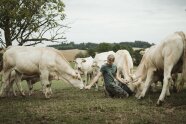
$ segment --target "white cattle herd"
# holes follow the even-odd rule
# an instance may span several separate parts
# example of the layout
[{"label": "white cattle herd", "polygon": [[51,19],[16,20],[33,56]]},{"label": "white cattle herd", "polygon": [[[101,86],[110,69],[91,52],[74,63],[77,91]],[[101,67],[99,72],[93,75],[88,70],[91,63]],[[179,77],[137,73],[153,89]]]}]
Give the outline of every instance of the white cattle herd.
[{"label": "white cattle herd", "polygon": [[[44,47],[42,48],[37,47],[19,46],[14,46],[8,47],[5,51],[3,55],[2,81],[2,85],[0,89],[0,96],[3,97],[7,96],[8,94],[12,92],[16,95],[12,84],[17,84],[17,86],[22,95],[25,95],[22,88],[21,84],[21,80],[26,80],[29,88],[29,95],[33,94],[32,93],[33,84],[41,80],[42,90],[46,98],[50,98],[52,94],[51,83],[52,80],[61,80],[66,81],[70,83],[74,86],[83,89],[86,84],[94,77],[97,72],[106,61],[109,54],[113,54],[115,57],[115,63],[114,63],[117,67],[117,72],[125,79],[129,82],[128,85],[130,89],[134,92],[136,97],[139,99],[143,98],[148,90],[152,83],[156,83],[158,81],[162,81],[163,86],[161,93],[157,102],[157,105],[161,105],[164,100],[165,96],[170,96],[169,88],[170,84],[174,82],[172,78],[172,74],[182,73],[181,82],[178,88],[183,88],[183,85],[186,79],[186,34],[182,32],[176,32],[169,36],[158,44],[153,46],[149,48],[143,52],[143,56],[141,61],[135,72],[133,74],[133,62],[131,56],[127,50],[118,50],[116,53],[112,51],[105,52],[96,54],[94,58],[90,57],[84,58],[76,58],[74,61],[75,65],[74,70],[70,65],[63,55],[62,52],[53,48]],[[84,76],[85,81],[82,80],[81,76]]]}]

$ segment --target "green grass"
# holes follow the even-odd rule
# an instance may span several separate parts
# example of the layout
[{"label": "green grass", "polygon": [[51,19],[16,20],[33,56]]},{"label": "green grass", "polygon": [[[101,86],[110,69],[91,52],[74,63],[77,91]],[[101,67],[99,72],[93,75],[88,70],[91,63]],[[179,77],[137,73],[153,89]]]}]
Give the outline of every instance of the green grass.
[{"label": "green grass", "polygon": [[[160,124],[161,123],[175,123],[179,124],[182,123],[186,123],[186,92],[185,88],[181,93],[172,93],[170,98],[166,98],[165,102],[162,107],[156,107],[155,104],[159,96],[160,92],[156,93],[148,93],[144,99],[139,101],[133,96],[126,99],[114,99],[106,97],[102,87],[98,92],[93,89],[89,90],[81,90],[74,88],[70,85],[60,81],[54,81],[52,85],[53,93],[53,97],[47,100],[41,92],[41,87],[39,82],[34,87],[35,90],[33,95],[31,96],[22,97],[19,95],[16,97],[0,98],[0,123],[8,123],[13,124],[17,123],[30,124],[41,124],[39,123],[48,124],[54,123],[75,124],[95,124],[100,123],[117,124],[124,124],[131,123],[135,124],[154,123]],[[27,90],[27,87],[24,81],[24,89]]]}]

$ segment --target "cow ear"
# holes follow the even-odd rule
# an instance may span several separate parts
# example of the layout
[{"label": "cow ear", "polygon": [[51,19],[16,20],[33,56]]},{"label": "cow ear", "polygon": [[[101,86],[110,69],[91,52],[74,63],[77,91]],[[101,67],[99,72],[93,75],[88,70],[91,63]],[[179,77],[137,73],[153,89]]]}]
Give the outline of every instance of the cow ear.
[{"label": "cow ear", "polygon": [[84,59],[82,59],[82,62],[86,62],[86,60]]}]

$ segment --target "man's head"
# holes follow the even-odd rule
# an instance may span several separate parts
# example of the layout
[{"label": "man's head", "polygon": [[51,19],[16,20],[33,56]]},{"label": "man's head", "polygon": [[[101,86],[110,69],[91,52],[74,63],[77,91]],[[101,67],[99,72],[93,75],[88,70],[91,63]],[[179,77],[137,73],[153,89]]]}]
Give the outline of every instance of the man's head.
[{"label": "man's head", "polygon": [[108,55],[107,60],[107,64],[112,65],[114,62],[115,58],[113,54],[109,54],[111,55]]}]

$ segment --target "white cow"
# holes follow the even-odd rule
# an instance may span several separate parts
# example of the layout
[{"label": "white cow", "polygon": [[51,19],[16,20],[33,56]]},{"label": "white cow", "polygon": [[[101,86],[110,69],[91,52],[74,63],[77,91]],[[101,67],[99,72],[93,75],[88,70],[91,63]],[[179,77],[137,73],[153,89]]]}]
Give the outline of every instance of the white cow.
[{"label": "white cow", "polygon": [[92,57],[88,57],[86,58],[77,58],[74,60],[75,64],[75,69],[78,69],[79,72],[85,76],[85,84],[90,81],[93,75],[93,68],[92,67],[94,59]]},{"label": "white cow", "polygon": [[104,65],[107,61],[107,56],[111,54],[115,55],[115,52],[111,51],[107,51],[109,52],[104,52],[96,54],[94,58],[94,62],[93,67],[98,67],[100,69],[102,65]]},{"label": "white cow", "polygon": [[40,78],[44,93],[46,98],[50,97],[52,93],[51,89],[51,85],[50,81],[54,79],[63,79],[67,81],[72,84],[72,85],[81,89],[85,86],[84,85],[78,72],[75,71],[61,53],[57,50],[53,48],[50,48],[42,47],[43,48],[35,47],[17,46],[13,47],[13,46],[6,50],[6,51],[3,56],[3,81],[2,86],[0,91],[0,95],[1,97],[5,96],[12,86],[13,83],[9,81],[11,81],[11,75],[12,71],[15,71],[16,73],[13,80],[16,82],[20,82],[21,80],[22,75],[32,76],[35,75],[39,76]]},{"label": "white cow", "polygon": [[[184,59],[186,58],[186,53],[185,48],[186,41],[185,34],[182,32],[177,32],[169,36],[159,44],[152,47],[144,54],[139,66],[138,67],[136,72],[135,73],[135,78],[136,76],[139,80],[135,83],[139,83],[139,84],[144,82],[144,86],[142,92],[139,94],[137,94],[139,99],[140,99],[145,96],[146,92],[148,89],[151,83],[154,82],[155,78],[160,76],[158,75],[163,75],[163,86],[161,94],[157,102],[157,105],[162,105],[160,104],[164,101],[165,95],[169,96],[170,95],[169,88],[169,83],[173,82],[172,80],[171,73],[176,73],[183,69],[183,74],[184,75],[186,74],[185,72],[186,68],[186,63]],[[186,79],[186,76],[184,76],[183,76],[183,83]],[[182,67],[183,64],[183,68]]]},{"label": "white cow", "polygon": [[123,75],[124,77],[124,79],[129,80],[127,81],[131,80],[133,67],[133,63],[132,58],[130,54],[127,50],[118,50],[115,55],[115,61],[114,63],[117,67],[117,73],[119,73]]}]

